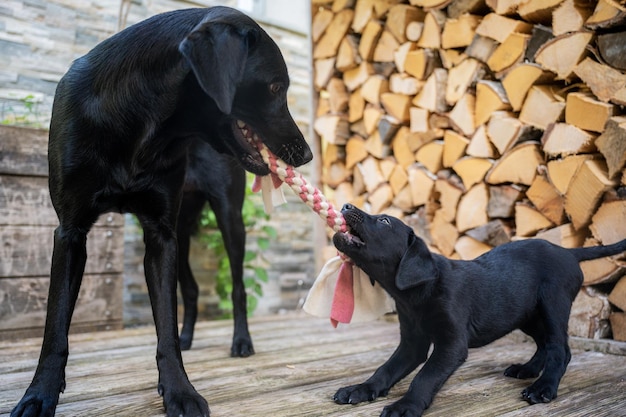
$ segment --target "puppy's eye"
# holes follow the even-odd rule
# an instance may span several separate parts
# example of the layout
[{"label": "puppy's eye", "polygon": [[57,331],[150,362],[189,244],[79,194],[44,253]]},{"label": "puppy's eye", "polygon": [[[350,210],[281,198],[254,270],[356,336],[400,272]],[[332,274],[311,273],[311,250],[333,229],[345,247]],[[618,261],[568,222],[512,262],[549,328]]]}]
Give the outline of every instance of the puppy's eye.
[{"label": "puppy's eye", "polygon": [[271,93],[271,94],[276,95],[281,92],[282,88],[282,85],[278,83],[272,83],[269,85],[269,89]]},{"label": "puppy's eye", "polygon": [[386,217],[382,217],[377,220],[387,226],[390,226],[391,224],[390,219]]}]

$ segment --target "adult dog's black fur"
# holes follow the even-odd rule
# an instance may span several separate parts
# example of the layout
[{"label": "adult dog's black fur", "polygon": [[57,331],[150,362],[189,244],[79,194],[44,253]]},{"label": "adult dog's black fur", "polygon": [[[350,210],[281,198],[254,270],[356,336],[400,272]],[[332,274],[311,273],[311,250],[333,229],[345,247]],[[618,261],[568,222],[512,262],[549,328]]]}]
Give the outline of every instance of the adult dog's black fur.
[{"label": "adult dog's black fur", "polygon": [[191,348],[197,314],[199,289],[189,264],[190,239],[196,230],[203,207],[207,201],[215,214],[229,259],[233,288],[232,292],[234,327],[231,356],[238,357],[245,357],[255,354],[247,322],[247,298],[243,281],[243,263],[245,252],[246,231],[241,212],[245,195],[246,176],[245,171],[236,159],[226,154],[220,154],[204,141],[196,140],[189,146],[189,157],[180,212],[177,225],[178,255],[179,267],[178,276],[184,307],[183,326],[180,335],[181,351]]},{"label": "adult dog's black fur", "polygon": [[278,47],[254,21],[234,9],[216,7],[207,9],[188,9],[161,14],[134,25],[104,41],[83,57],[75,61],[58,85],[53,107],[49,140],[50,193],[60,224],[55,232],[47,315],[42,349],[33,381],[11,415],[17,417],[53,415],[61,392],[65,389],[65,370],[68,354],[68,331],[86,261],[85,241],[88,231],[101,213],[112,211],[135,213],[142,225],[146,249],[144,265],[158,339],[156,360],[159,372],[158,389],[168,416],[205,416],[209,414],[208,404],[191,385],[183,367],[177,331],[176,301],[177,259],[176,221],[181,202],[189,144],[194,140],[205,140],[216,151],[232,155],[249,171],[265,176],[269,170],[247,139],[259,138],[284,161],[297,166],[310,161],[312,153],[288,111],[286,93],[289,82],[286,66]]},{"label": "adult dog's black fur", "polygon": [[[333,399],[339,404],[354,404],[386,395],[391,387],[422,363],[426,362],[411,383],[409,390],[400,400],[384,408],[381,417],[419,417],[431,403],[435,394],[455,370],[465,361],[469,348],[483,346],[519,328],[533,338],[537,345],[536,353],[527,363],[506,368],[505,375],[517,378],[539,378],[521,394],[530,403],[548,402],[556,397],[558,385],[571,358],[567,330],[571,305],[582,284],[583,275],[578,262],[616,254],[626,251],[626,240],[604,247],[565,249],[543,240],[525,240],[501,245],[472,261],[454,261],[430,252],[424,242],[414,234],[412,229],[395,218],[383,215],[372,216],[347,204],[342,210],[350,231],[335,234],[333,241],[338,250],[350,257],[372,279],[379,283],[395,300],[400,323],[401,341],[393,355],[364,383],[339,389]],[[428,357],[430,345],[434,345],[432,355]]]}]

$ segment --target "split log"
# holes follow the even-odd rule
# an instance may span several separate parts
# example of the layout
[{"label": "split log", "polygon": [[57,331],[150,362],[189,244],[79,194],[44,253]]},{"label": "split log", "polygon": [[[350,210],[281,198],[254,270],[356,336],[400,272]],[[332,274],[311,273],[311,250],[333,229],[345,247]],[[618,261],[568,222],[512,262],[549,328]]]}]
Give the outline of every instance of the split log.
[{"label": "split log", "polygon": [[337,53],[335,66],[338,71],[344,72],[358,66],[362,61],[358,51],[359,40],[354,35],[347,35],[341,42]]},{"label": "split log", "polygon": [[332,76],[334,72],[335,64],[336,61],[334,57],[333,58],[323,59],[318,59],[314,61],[314,68],[315,70],[314,85],[318,91],[325,87]]},{"label": "split log", "polygon": [[415,105],[433,112],[443,113],[447,110],[446,95],[448,72],[444,69],[438,68],[433,71],[426,81],[422,89],[415,98],[412,103]]},{"label": "split log", "polygon": [[389,183],[392,189],[393,195],[398,195],[401,190],[407,185],[408,181],[408,175],[405,169],[400,165],[396,164],[389,177]]},{"label": "split log", "polygon": [[385,209],[389,207],[394,197],[390,185],[385,183],[369,194],[368,201],[371,205],[371,214],[378,214],[382,213]]},{"label": "split log", "polygon": [[459,131],[465,135],[470,136],[474,133],[476,128],[475,115],[476,100],[474,95],[470,93],[465,93],[458,101],[454,106],[454,107],[448,114],[448,118],[452,126],[458,131]]},{"label": "split log", "polygon": [[626,313],[620,312],[612,312],[609,317],[611,328],[614,340],[621,341],[626,341]]},{"label": "split log", "polygon": [[444,49],[459,48],[468,46],[473,38],[476,28],[482,19],[478,16],[469,14],[465,14],[457,18],[448,18],[445,22],[443,31],[441,37],[441,47]]},{"label": "split log", "polygon": [[535,235],[539,231],[550,228],[555,225],[550,220],[532,206],[524,203],[517,203],[515,207],[516,236],[526,237]]},{"label": "split log", "polygon": [[424,80],[429,76],[433,69],[435,64],[435,56],[433,51],[429,49],[418,48],[408,52],[404,61],[404,71],[408,74],[420,80]]},{"label": "split log", "polygon": [[543,156],[539,149],[538,143],[530,142],[526,142],[515,147],[506,153],[498,160],[487,174],[485,178],[486,182],[493,185],[502,184],[507,182],[527,185],[531,185],[537,172],[537,167],[544,162]]},{"label": "split log", "polygon": [[408,170],[409,185],[413,204],[413,207],[421,206],[429,202],[434,185],[434,178],[425,169],[412,165]]},{"label": "split log", "polygon": [[428,110],[417,107],[410,107],[410,132],[427,132],[430,130],[429,119],[429,114]]},{"label": "split log", "polygon": [[509,100],[510,105],[514,111],[519,111],[530,88],[539,80],[544,76],[544,71],[540,66],[530,63],[520,63],[511,68],[502,79],[502,85]]},{"label": "split log", "polygon": [[437,210],[430,224],[430,234],[432,239],[432,243],[437,247],[442,255],[449,257],[454,253],[454,246],[459,236],[459,233],[456,227],[446,220],[440,210]]},{"label": "split log", "polygon": [[605,201],[598,209],[592,217],[592,221],[589,227],[595,239],[596,239],[604,245],[615,243],[626,238],[626,222],[621,220],[626,219],[626,200]]},{"label": "split log", "polygon": [[564,0],[556,9],[552,14],[552,27],[554,35],[556,36],[570,32],[576,32],[581,30],[585,22],[593,12],[592,8],[588,7],[591,4],[573,0]]},{"label": "split log", "polygon": [[489,195],[487,185],[484,183],[479,183],[466,192],[461,198],[458,205],[456,223],[458,231],[462,233],[468,230],[488,223],[487,208],[489,200]]},{"label": "split log", "polygon": [[543,44],[535,54],[534,61],[538,63],[544,68],[557,74],[557,79],[568,79],[576,66],[583,58],[587,46],[593,37],[593,34],[589,32],[574,32],[561,35],[554,38]]},{"label": "split log", "polygon": [[525,123],[543,130],[545,130],[549,124],[554,123],[561,120],[562,114],[566,104],[558,94],[555,88],[548,86],[540,85],[531,87],[525,100],[519,116],[519,120]]},{"label": "split log", "polygon": [[574,175],[569,185],[564,206],[566,212],[572,221],[573,226],[578,230],[585,226],[589,223],[598,203],[604,192],[616,185],[616,181],[612,181],[608,178],[606,164],[603,160],[586,160]]},{"label": "split log", "polygon": [[423,146],[419,148],[415,155],[415,160],[423,165],[431,173],[435,174],[442,169],[442,160],[444,144],[443,141],[436,140],[428,143]]},{"label": "split log", "polygon": [[622,116],[610,118],[606,124],[606,128],[598,138],[595,143],[600,152],[606,160],[609,178],[615,178],[623,170],[626,163],[626,117]]},{"label": "split log", "polygon": [[410,96],[414,96],[421,90],[424,83],[420,81],[415,78],[403,73],[395,73],[397,74],[392,74],[389,80],[389,90],[394,93],[407,95]]},{"label": "split log", "polygon": [[381,103],[387,114],[392,117],[400,123],[407,122],[410,120],[411,97],[406,95],[391,93],[383,93],[381,96]]},{"label": "split log", "polygon": [[626,74],[614,69],[607,65],[604,65],[595,61],[590,58],[586,58],[574,68],[574,73],[591,89],[592,93],[602,101],[606,102],[610,101],[623,106],[626,102],[619,100],[620,95],[620,91],[624,89],[626,85]]},{"label": "split log", "polygon": [[446,91],[446,102],[450,105],[454,105],[466,92],[471,84],[474,83],[479,76],[480,72],[480,62],[471,58],[467,58],[448,72]]},{"label": "split log", "polygon": [[362,95],[360,89],[358,89],[350,94],[348,106],[348,122],[353,123],[358,121],[362,119],[365,107],[365,100]]},{"label": "split log", "polygon": [[547,163],[547,170],[549,179],[561,195],[565,195],[567,191],[572,178],[585,161],[593,158],[593,155],[573,155],[565,158],[552,160]]},{"label": "split log", "polygon": [[393,63],[395,59],[395,52],[400,45],[391,33],[385,30],[382,33],[374,51],[372,60],[376,62]]},{"label": "split log", "polygon": [[609,330],[609,325],[608,321],[610,313],[610,305],[606,296],[590,288],[583,288],[574,301],[568,325],[568,333],[573,336],[583,337],[593,339],[600,339],[608,336]]},{"label": "split log", "polygon": [[501,72],[519,62],[523,59],[527,44],[530,38],[530,35],[522,33],[513,32],[506,38],[504,42],[500,44],[486,62],[490,69],[494,72]]},{"label": "split log", "polygon": [[334,14],[331,10],[323,8],[319,8],[312,21],[311,34],[312,40],[315,44],[320,39],[321,35],[325,32],[332,20],[334,16]]},{"label": "split log", "polygon": [[486,134],[490,141],[501,155],[513,147],[519,142],[528,139],[531,127],[523,123],[511,113],[505,112],[494,112],[491,116],[486,128]]},{"label": "split log", "polygon": [[404,67],[406,60],[407,54],[418,48],[414,42],[406,42],[397,48],[394,54],[394,62],[396,66],[396,70],[401,74],[405,73],[405,67]]},{"label": "split log", "polygon": [[352,170],[354,166],[358,163],[363,161],[368,155],[365,144],[365,140],[359,136],[355,135],[350,138],[347,142],[345,148],[346,158],[345,165],[347,170]]},{"label": "split log", "polygon": [[449,223],[453,222],[456,217],[458,202],[464,191],[455,184],[449,180],[440,178],[436,180],[434,188],[438,195],[438,200],[440,204],[440,208],[438,211],[444,220]]},{"label": "split log", "polygon": [[512,233],[511,228],[501,220],[493,220],[482,226],[470,230],[466,232],[466,235],[483,243],[492,247],[498,246],[507,243],[511,241]]},{"label": "split log", "polygon": [[[579,263],[582,271],[584,276],[583,285],[594,285],[614,282],[624,275],[626,270],[623,265],[618,264],[613,257],[605,257]],[[589,247],[598,246],[599,242],[594,239],[587,239],[584,246]]]},{"label": "split log", "polygon": [[517,11],[523,20],[535,23],[549,24],[552,23],[552,16],[554,11],[563,0],[530,0],[520,3]]},{"label": "split log", "polygon": [[346,90],[345,85],[340,78],[331,78],[326,87],[329,97],[330,113],[345,113],[348,109],[349,99],[349,95]]},{"label": "split log", "polygon": [[584,153],[589,153],[595,151],[595,146],[594,142],[595,136],[573,125],[565,123],[553,123],[548,125],[541,139],[543,150],[548,156],[565,156]]},{"label": "split log", "polygon": [[441,35],[446,18],[444,11],[432,9],[428,12],[424,19],[424,26],[420,38],[417,43],[418,46],[422,48],[437,49],[441,47]]},{"label": "split log", "polygon": [[516,203],[524,197],[522,191],[519,186],[511,185],[505,185],[501,186],[493,186],[489,187],[489,193],[490,197],[487,209],[488,216],[493,219],[502,218],[510,218],[514,216]]},{"label": "split log", "polygon": [[328,115],[321,116],[316,119],[314,123],[314,128],[317,134],[321,136],[326,141],[333,144],[340,145],[345,144],[350,136],[349,131],[349,126],[346,118],[342,116],[326,114]]},{"label": "split log", "polygon": [[565,219],[563,205],[565,200],[555,187],[542,175],[537,175],[526,193],[527,196],[537,210],[555,225],[563,224]]},{"label": "split log", "polygon": [[350,9],[344,9],[335,15],[323,34],[315,45],[313,52],[313,59],[326,58],[336,56],[340,43],[345,36],[352,22],[354,15],[354,11]]},{"label": "split log", "polygon": [[369,77],[369,76],[375,72],[373,67],[371,63],[364,61],[356,67],[346,71],[343,74],[343,79],[345,84],[348,91],[354,91],[366,81]]},{"label": "split log", "polygon": [[484,125],[480,125],[472,136],[472,137],[466,149],[466,155],[481,158],[496,158],[496,153],[494,147],[490,141],[486,132],[486,129]]},{"label": "split log", "polygon": [[461,236],[457,241],[454,248],[456,252],[462,260],[471,260],[476,258],[492,249],[492,247],[481,242],[468,236]]},{"label": "split log", "polygon": [[384,113],[383,113],[382,109],[376,106],[367,106],[363,113],[363,120],[365,131],[367,135],[371,135],[376,129],[379,123],[382,118]]},{"label": "split log", "polygon": [[403,4],[399,4],[391,7],[389,10],[386,21],[385,29],[391,33],[399,43],[403,43],[407,41],[406,33],[407,31],[407,26],[412,22],[423,22],[426,14],[422,9],[408,5]]},{"label": "split log", "polygon": [[378,74],[374,74],[365,81],[361,87],[361,94],[364,99],[368,102],[379,107],[382,94],[389,92],[389,83],[388,79]]},{"label": "split log", "polygon": [[537,233],[536,238],[543,239],[562,247],[571,248],[579,247],[583,245],[587,234],[586,230],[580,229],[576,230],[571,223],[566,223],[566,224],[552,228],[548,230]]},{"label": "split log", "polygon": [[626,70],[626,47],[625,49],[626,41],[626,32],[622,31],[623,32],[609,33],[598,35],[597,43],[598,49],[603,60],[606,63],[612,67],[619,70]]},{"label": "split log", "polygon": [[496,13],[500,15],[510,15],[514,14],[517,10],[518,6],[524,1],[520,0],[485,0],[486,4]]},{"label": "split log", "polygon": [[393,153],[397,161],[402,167],[406,169],[415,162],[414,154],[413,150],[409,146],[408,140],[410,133],[409,128],[403,125],[398,131],[394,137],[392,144]]},{"label": "split log", "polygon": [[484,17],[476,29],[476,34],[493,39],[499,43],[504,43],[509,36],[514,33],[519,33],[530,34],[532,29],[532,25],[526,22],[510,18],[497,13],[490,13]]},{"label": "split log", "polygon": [[601,29],[608,28],[623,24],[626,20],[626,9],[613,0],[599,0],[597,3],[593,13],[585,22],[585,27],[591,29]]},{"label": "split log", "polygon": [[491,115],[495,112],[501,110],[507,110],[511,108],[506,92],[500,82],[485,80],[481,80],[476,85],[476,110],[475,121],[476,125],[480,125],[488,121]]},{"label": "split log", "polygon": [[486,174],[493,166],[493,161],[484,158],[468,157],[470,156],[459,159],[452,167],[453,169],[462,180],[464,186],[468,189],[478,183],[483,181]]},{"label": "split log", "polygon": [[358,50],[360,57],[364,60],[368,61],[372,61],[374,50],[379,40],[383,30],[382,26],[378,21],[372,20],[367,23],[363,30],[362,35],[358,44]]},{"label": "split log", "polygon": [[602,132],[608,119],[614,115],[616,109],[614,105],[608,103],[604,103],[596,100],[590,95],[582,93],[571,93],[567,95],[565,111],[565,121],[582,129],[598,132]]},{"label": "split log", "polygon": [[364,183],[366,191],[370,193],[374,191],[380,185],[385,182],[384,176],[380,170],[378,162],[375,158],[369,157],[357,164],[357,167],[362,176]]},{"label": "split log", "polygon": [[453,166],[455,162],[461,158],[465,153],[470,140],[465,137],[451,130],[446,130],[443,137],[444,145],[442,163],[443,161],[443,167],[449,168]]}]

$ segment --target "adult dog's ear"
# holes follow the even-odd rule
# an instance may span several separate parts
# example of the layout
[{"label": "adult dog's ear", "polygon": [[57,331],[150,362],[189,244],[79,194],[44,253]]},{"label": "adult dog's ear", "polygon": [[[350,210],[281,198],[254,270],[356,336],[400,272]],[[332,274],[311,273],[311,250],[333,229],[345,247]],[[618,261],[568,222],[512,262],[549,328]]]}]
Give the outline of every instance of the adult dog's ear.
[{"label": "adult dog's ear", "polygon": [[435,279],[438,273],[434,260],[431,253],[424,242],[416,236],[412,235],[412,241],[401,259],[395,279],[396,287],[401,290],[405,290],[419,285],[427,281]]},{"label": "adult dog's ear", "polygon": [[254,43],[258,35],[254,29],[247,29],[237,28],[230,24],[206,20],[196,26],[179,45],[179,50],[189,63],[201,87],[216,103],[221,111],[226,114],[230,114],[237,87],[243,76],[249,49]]}]

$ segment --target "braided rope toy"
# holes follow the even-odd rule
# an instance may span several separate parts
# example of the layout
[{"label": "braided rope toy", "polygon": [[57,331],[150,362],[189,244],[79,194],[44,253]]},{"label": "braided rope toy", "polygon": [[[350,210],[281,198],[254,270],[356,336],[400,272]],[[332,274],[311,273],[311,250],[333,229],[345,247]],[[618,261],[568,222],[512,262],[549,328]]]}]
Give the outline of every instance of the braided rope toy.
[{"label": "braided rope toy", "polygon": [[[305,301],[303,309],[310,314],[323,317],[329,317],[334,328],[340,323],[349,323],[353,321],[373,320],[394,309],[389,298],[380,286],[373,286],[368,276],[342,253],[337,256],[329,260],[316,279]],[[295,169],[281,160],[259,141],[255,141],[254,144],[271,171],[270,177],[256,178],[253,191],[263,190],[267,210],[267,202],[265,194],[271,193],[284,182],[316,213],[317,213],[334,232],[348,232],[348,226],[341,212],[335,209],[318,188],[314,187]]]}]

